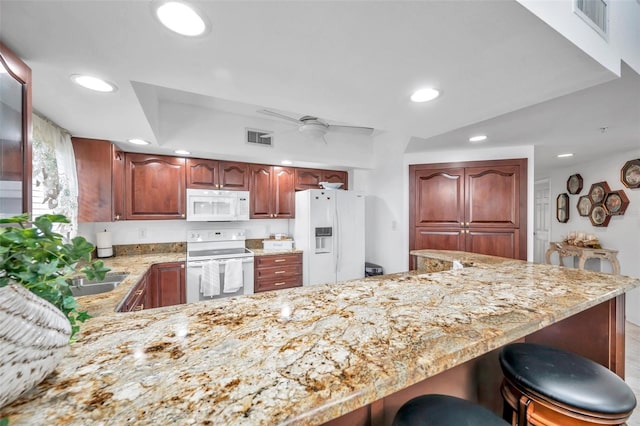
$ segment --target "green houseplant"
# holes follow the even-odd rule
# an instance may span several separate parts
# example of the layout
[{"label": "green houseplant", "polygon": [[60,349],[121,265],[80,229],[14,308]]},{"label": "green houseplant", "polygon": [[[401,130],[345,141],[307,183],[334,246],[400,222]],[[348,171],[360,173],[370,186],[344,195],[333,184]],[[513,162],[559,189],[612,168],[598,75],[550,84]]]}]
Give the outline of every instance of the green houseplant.
[{"label": "green houseplant", "polygon": [[[79,322],[83,322],[90,317],[86,312],[78,311],[78,306],[69,286],[68,279],[79,272],[83,273],[90,279],[103,278],[109,269],[105,268],[102,261],[91,262],[91,253],[95,246],[79,235],[66,243],[64,237],[53,230],[54,223],[70,223],[64,215],[44,215],[30,221],[27,214],[0,220],[0,288],[15,282],[55,306],[66,316],[71,326],[71,342],[75,339],[76,334],[79,330]],[[78,272],[77,267],[79,262],[85,262],[85,266]]]}]

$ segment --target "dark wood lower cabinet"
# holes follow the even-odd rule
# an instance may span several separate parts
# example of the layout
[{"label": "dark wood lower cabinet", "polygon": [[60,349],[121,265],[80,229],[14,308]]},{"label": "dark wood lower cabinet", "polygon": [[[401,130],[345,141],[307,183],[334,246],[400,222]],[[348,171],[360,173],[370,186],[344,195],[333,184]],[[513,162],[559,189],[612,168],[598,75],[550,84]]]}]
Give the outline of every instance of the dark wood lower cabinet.
[{"label": "dark wood lower cabinet", "polygon": [[131,312],[146,309],[153,307],[150,302],[149,281],[150,271],[147,271],[134,287],[127,297],[118,312]]},{"label": "dark wood lower cabinet", "polygon": [[130,312],[153,308],[182,304],[186,303],[185,274],[185,262],[170,262],[153,265],[139,281],[126,298],[118,312]]},{"label": "dark wood lower cabinet", "polygon": [[185,277],[185,262],[172,262],[153,265],[151,269],[151,294],[153,307],[162,307],[186,303]]},{"label": "dark wood lower cabinet", "polygon": [[254,268],[254,293],[302,286],[302,253],[294,253],[288,254],[257,256],[255,259]]}]

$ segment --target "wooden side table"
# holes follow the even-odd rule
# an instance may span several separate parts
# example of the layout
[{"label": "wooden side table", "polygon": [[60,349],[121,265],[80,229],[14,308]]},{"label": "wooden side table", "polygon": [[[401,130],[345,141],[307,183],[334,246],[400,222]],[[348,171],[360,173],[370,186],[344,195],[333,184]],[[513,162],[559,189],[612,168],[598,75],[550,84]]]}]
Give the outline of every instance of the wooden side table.
[{"label": "wooden side table", "polygon": [[600,249],[584,247],[580,247],[554,242],[550,242],[549,249],[545,252],[546,263],[551,265],[550,257],[553,252],[558,252],[559,262],[559,266],[564,266],[563,261],[563,257],[572,256],[580,258],[578,268],[583,269],[587,259],[591,258],[595,258],[607,260],[611,263],[614,275],[618,275],[620,266],[617,257],[618,250],[604,249]]}]

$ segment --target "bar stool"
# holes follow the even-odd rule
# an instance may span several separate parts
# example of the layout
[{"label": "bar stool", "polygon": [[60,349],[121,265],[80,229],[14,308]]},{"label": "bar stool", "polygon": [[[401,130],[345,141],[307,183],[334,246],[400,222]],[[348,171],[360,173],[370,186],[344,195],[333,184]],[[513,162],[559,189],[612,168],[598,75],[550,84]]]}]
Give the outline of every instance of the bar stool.
[{"label": "bar stool", "polygon": [[500,364],[505,377],[501,387],[501,391],[504,401],[503,417],[513,425],[523,426],[532,425],[555,426],[564,425],[624,425],[636,406],[636,399],[633,392],[625,382],[614,373],[596,362],[566,351],[542,345],[529,343],[514,343],[504,347],[500,354]]},{"label": "bar stool", "polygon": [[484,407],[472,403],[466,400],[450,396],[433,394],[435,395],[423,395],[412,399],[404,404],[397,413],[393,421],[393,426],[507,426],[509,424]]}]

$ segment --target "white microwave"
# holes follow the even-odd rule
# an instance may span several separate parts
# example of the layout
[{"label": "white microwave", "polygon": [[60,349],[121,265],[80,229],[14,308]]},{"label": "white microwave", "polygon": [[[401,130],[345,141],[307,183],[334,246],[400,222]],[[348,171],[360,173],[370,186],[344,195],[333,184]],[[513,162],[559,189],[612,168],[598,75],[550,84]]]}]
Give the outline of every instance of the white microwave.
[{"label": "white microwave", "polygon": [[238,221],[249,220],[250,216],[249,209],[249,191],[236,191],[216,190],[194,189],[187,188],[186,192],[187,198],[187,221]]}]

